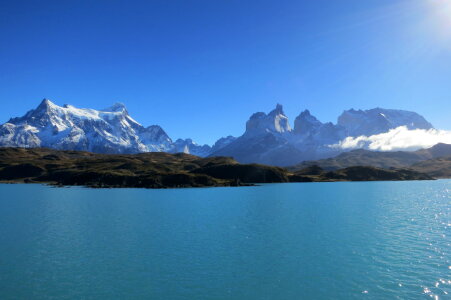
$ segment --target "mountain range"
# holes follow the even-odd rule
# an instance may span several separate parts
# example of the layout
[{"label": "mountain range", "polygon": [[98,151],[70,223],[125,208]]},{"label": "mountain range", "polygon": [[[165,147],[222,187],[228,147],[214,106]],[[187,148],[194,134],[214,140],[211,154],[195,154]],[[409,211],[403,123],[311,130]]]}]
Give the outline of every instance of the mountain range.
[{"label": "mountain range", "polygon": [[330,122],[322,123],[307,110],[301,112],[295,120],[293,129],[283,110],[282,105],[278,104],[275,109],[268,113],[258,112],[252,115],[247,122],[244,134],[238,137],[229,136],[219,139],[213,146],[196,144],[192,139],[178,139],[173,141],[159,125],[145,127],[132,118],[123,104],[117,103],[108,108],[98,110],[77,108],[71,105],[59,106],[45,98],[36,109],[31,110],[21,117],[12,118],[0,127],[0,147],[22,147],[26,148],[45,147],[61,150],[76,150],[114,154],[129,154],[147,152],[163,152],[176,153],[181,152],[202,157],[215,156],[231,156],[241,163],[260,163],[281,166],[294,165],[303,161],[332,157],[344,151],[330,146],[337,143],[347,137],[378,134],[402,126],[412,129],[430,129],[434,127],[420,115],[414,112],[379,108],[367,110],[347,110],[340,115],[336,124]]},{"label": "mountain range", "polygon": [[[11,119],[0,127],[0,146],[7,147],[23,147],[27,148],[46,147],[61,150],[77,150],[111,154],[153,152],[167,152],[172,153],[183,152],[204,157],[208,155],[213,147],[206,145],[198,145],[190,139],[173,141],[160,126],[156,125],[145,127],[132,118],[123,104],[117,103],[110,107],[101,110],[87,109],[82,109],[69,105],[59,106],[45,98],[36,109],[31,110],[21,117]],[[227,141],[221,140],[218,144],[225,144]]]},{"label": "mountain range", "polygon": [[409,129],[433,129],[432,125],[421,116],[414,112],[399,110],[377,108],[369,110],[346,110],[338,118],[337,124],[321,122],[307,110],[303,111],[296,118],[292,129],[282,107],[279,103],[274,110],[267,114],[260,112],[252,115],[246,124],[246,130],[244,134],[224,147],[210,154],[216,156],[232,156],[238,161],[244,163],[256,162],[266,164],[282,166],[290,166],[305,160],[311,160],[336,156],[344,150],[330,146],[335,144],[347,137],[365,136],[386,132],[392,129],[404,126]]}]

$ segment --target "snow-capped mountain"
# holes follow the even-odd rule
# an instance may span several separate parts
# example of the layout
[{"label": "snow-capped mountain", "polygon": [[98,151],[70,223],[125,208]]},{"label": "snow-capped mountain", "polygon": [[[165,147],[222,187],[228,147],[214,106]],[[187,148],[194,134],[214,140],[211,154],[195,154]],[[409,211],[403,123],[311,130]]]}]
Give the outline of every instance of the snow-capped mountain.
[{"label": "snow-capped mountain", "polygon": [[220,139],[215,142],[215,143],[211,148],[210,153],[216,152],[217,151],[223,148],[231,143],[236,140],[236,137],[229,135],[230,136],[220,138]]},{"label": "snow-capped mountain", "polygon": [[206,144],[200,145],[195,142],[191,139],[178,139],[173,143],[173,147],[170,153],[183,153],[190,154],[202,157],[206,157],[215,151],[218,151],[232,142],[237,138],[232,136],[228,136],[218,139],[212,147]]},{"label": "snow-capped mountain", "polygon": [[102,153],[174,152],[187,152],[201,156],[208,156],[210,147],[199,146],[190,140],[185,140],[185,145],[181,146],[182,140],[173,141],[160,126],[156,125],[145,127],[140,124],[131,117],[123,104],[117,103],[110,107],[102,110],[82,109],[69,105],[59,106],[45,98],[37,108],[28,112],[22,117],[10,119],[7,123],[0,126],[0,146],[31,147],[46,147],[64,150],[81,150]]},{"label": "snow-capped mountain", "polygon": [[303,111],[295,120],[293,130],[290,126],[288,119],[284,113],[282,107],[279,103],[275,109],[268,114],[261,112],[253,114],[247,122],[245,133],[221,149],[212,151],[211,156],[221,155],[226,156],[231,156],[243,163],[261,163],[284,166],[291,165],[306,160],[320,159],[335,156],[344,150],[329,146],[335,144],[349,136],[372,135],[385,132],[400,126],[406,126],[410,129],[429,129],[434,127],[418,114],[413,112],[378,108],[364,111],[349,110],[342,113],[337,124],[321,122],[307,110]]},{"label": "snow-capped mountain", "polygon": [[230,136],[219,139],[213,146],[196,144],[192,139],[178,139],[174,142],[159,125],[144,127],[132,118],[123,104],[117,103],[110,107],[100,110],[76,108],[70,105],[58,106],[45,98],[37,108],[29,111],[22,117],[11,119],[0,127],[0,147],[46,147],[64,150],[81,150],[101,153],[182,152],[204,157],[209,156],[231,156],[243,163],[260,163],[284,166],[293,165],[302,161],[331,157],[346,150],[339,147],[330,147],[349,137],[368,136],[383,133],[404,125],[407,129],[432,129],[432,125],[421,116],[414,112],[377,108],[369,110],[346,110],[339,116],[337,124],[321,122],[306,109],[295,118],[293,129],[280,103],[268,114],[261,112],[253,114],[246,123],[245,133],[238,138]]},{"label": "snow-capped mountain", "polygon": [[191,139],[177,139],[173,145],[173,149],[169,152],[178,153],[183,153],[190,154],[202,157],[205,157],[209,155],[211,151],[211,147],[208,145],[200,145],[196,143]]},{"label": "snow-capped mountain", "polygon": [[305,110],[298,116],[297,116],[294,122],[294,133],[299,135],[303,135],[304,136],[318,131],[322,124],[317,118],[311,115],[309,110]]},{"label": "snow-capped mountain", "polygon": [[363,135],[368,136],[386,132],[390,130],[401,126],[405,126],[409,129],[431,129],[434,127],[420,115],[414,112],[399,110],[376,108],[375,109],[365,110],[355,110],[353,109],[345,111],[339,116],[337,125],[344,127],[348,136],[359,136]]},{"label": "snow-capped mountain", "polygon": [[295,139],[297,143],[303,143],[306,141],[314,142],[316,144],[329,144],[347,137],[346,128],[340,125],[335,125],[331,122],[323,123],[319,121],[316,117],[312,116],[308,110],[304,110],[295,120],[294,125],[294,129]]},{"label": "snow-capped mountain", "polygon": [[289,124],[287,116],[284,114],[282,105],[277,104],[276,108],[268,114],[262,112],[254,113],[246,123],[246,132],[240,137],[235,139],[221,149],[212,152],[209,156],[231,156],[240,162],[247,162],[279,165],[289,165],[294,157],[299,157],[303,155],[303,150],[298,149],[290,142],[291,138],[294,134]]},{"label": "snow-capped mountain", "polygon": [[257,135],[269,133],[282,134],[291,132],[291,128],[289,124],[288,119],[284,114],[282,105],[277,104],[276,108],[268,114],[261,112],[256,113],[252,115],[246,124],[246,130],[245,135]]}]

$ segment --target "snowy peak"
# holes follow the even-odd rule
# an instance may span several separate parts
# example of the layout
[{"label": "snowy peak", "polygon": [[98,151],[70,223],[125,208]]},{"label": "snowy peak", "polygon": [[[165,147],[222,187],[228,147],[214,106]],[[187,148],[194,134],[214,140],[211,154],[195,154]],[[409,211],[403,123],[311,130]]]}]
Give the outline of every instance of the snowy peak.
[{"label": "snowy peak", "polygon": [[230,135],[229,136],[220,138],[220,139],[216,141],[214,145],[212,146],[211,153],[213,153],[227,146],[236,140],[237,138]]},{"label": "snowy peak", "polygon": [[36,110],[47,110],[51,108],[51,107],[55,107],[56,105],[48,99],[46,98],[44,98],[39,105]]},{"label": "snowy peak", "polygon": [[[52,102],[48,99],[43,99],[37,107],[36,109],[31,109],[33,110],[28,111],[25,117],[34,117],[41,116],[44,114],[50,114],[57,109],[57,106]],[[16,118],[15,118],[11,120],[18,119]]]},{"label": "snowy peak", "polygon": [[53,109],[58,108],[58,105],[55,104],[50,100],[46,98],[44,98],[36,108],[36,109],[31,110],[30,112],[47,112],[52,110]]},{"label": "snowy peak", "polygon": [[409,129],[430,129],[434,127],[420,115],[414,112],[400,110],[377,108],[373,109],[367,110],[355,110],[353,109],[345,111],[339,116],[337,124],[345,128],[349,136],[358,136],[365,135],[367,136],[382,133],[401,126],[405,126]]},{"label": "snowy peak", "polygon": [[35,109],[29,111],[22,117],[10,119],[7,123],[0,126],[0,146],[23,147],[47,147],[62,150],[78,150],[105,153],[174,152],[183,152],[205,157],[211,152],[211,147],[207,145],[200,146],[190,139],[173,141],[159,125],[144,127],[130,116],[124,104],[116,103],[110,107],[99,110],[84,108],[80,108],[70,105],[59,106],[45,98]]},{"label": "snowy peak", "polygon": [[30,111],[22,117],[10,119],[9,122],[0,127],[0,146],[37,147],[46,147],[64,150],[80,150],[104,153],[134,153],[152,151],[166,151],[172,147],[172,141],[160,127],[156,128],[152,127],[147,129],[132,119],[128,114],[123,104],[116,104],[106,110],[99,110],[79,108],[69,105],[59,106],[45,98],[36,109]]},{"label": "snowy peak", "polygon": [[126,107],[123,103],[119,102],[116,102],[110,107],[104,109],[103,111],[108,112],[124,112],[128,114]]},{"label": "snowy peak", "polygon": [[208,145],[199,145],[196,143],[191,139],[177,139],[174,144],[174,148],[169,152],[174,153],[181,153],[190,154],[202,157],[205,157],[209,155],[211,151],[211,147]]},{"label": "snowy peak", "polygon": [[294,164],[304,160],[310,160],[330,157],[339,154],[342,150],[329,146],[335,144],[352,135],[371,135],[389,131],[400,126],[406,126],[410,129],[428,129],[433,127],[423,117],[413,112],[377,108],[365,111],[359,110],[353,110],[345,111],[339,118],[337,124],[321,122],[307,110],[302,111],[295,120],[292,131],[282,107],[279,103],[269,114],[259,112],[252,115],[246,124],[246,131],[242,136],[233,140],[221,149],[212,151],[212,155],[232,156],[242,163],[262,163],[285,166]]},{"label": "snowy peak", "polygon": [[147,149],[146,151],[140,151],[143,152],[155,152],[168,151],[173,148],[173,143],[171,138],[167,134],[159,125],[153,125],[146,128],[142,127],[137,127],[137,134],[140,141]]},{"label": "snowy peak", "polygon": [[371,135],[387,132],[391,129],[403,126],[409,129],[429,129],[433,126],[417,113],[406,111],[377,108],[368,110],[347,110],[339,117],[337,124],[321,122],[307,110],[300,113],[294,121],[293,131],[281,105],[277,104],[269,113],[259,112],[252,115],[246,123],[246,131],[242,136],[237,138],[230,136],[218,140],[212,147],[198,144],[191,139],[178,139],[173,141],[159,125],[144,127],[130,116],[124,104],[116,103],[110,107],[99,110],[77,107],[70,105],[60,106],[45,98],[36,108],[27,112],[24,116],[10,119],[7,123],[0,125],[0,147],[47,147],[62,150],[81,150],[101,153],[182,152],[199,156],[220,155],[235,157],[238,161],[285,165],[295,164],[303,160],[317,159],[336,155],[339,149],[329,147],[349,136]]},{"label": "snowy peak", "polygon": [[289,124],[288,118],[284,114],[282,105],[277,104],[276,108],[269,113],[268,115],[262,112],[259,112],[252,115],[246,124],[246,130],[245,135],[259,135],[269,133],[276,133],[280,134],[284,133],[291,132],[291,128]]},{"label": "snowy peak", "polygon": [[330,122],[324,123],[320,122],[317,118],[312,115],[309,110],[304,110],[295,120],[294,131],[293,131],[296,136],[295,140],[297,145],[323,145],[333,143],[345,137],[344,130],[341,126],[334,124]]}]

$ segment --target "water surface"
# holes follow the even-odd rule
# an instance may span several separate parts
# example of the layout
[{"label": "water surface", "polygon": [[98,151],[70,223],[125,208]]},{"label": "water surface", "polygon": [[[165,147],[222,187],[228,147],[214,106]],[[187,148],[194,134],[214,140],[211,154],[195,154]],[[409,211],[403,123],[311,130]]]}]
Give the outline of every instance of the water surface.
[{"label": "water surface", "polygon": [[263,185],[259,187],[149,190],[141,189],[117,189],[55,188],[39,185],[0,185],[0,299],[423,299],[451,299],[451,180],[417,182],[305,183]]}]

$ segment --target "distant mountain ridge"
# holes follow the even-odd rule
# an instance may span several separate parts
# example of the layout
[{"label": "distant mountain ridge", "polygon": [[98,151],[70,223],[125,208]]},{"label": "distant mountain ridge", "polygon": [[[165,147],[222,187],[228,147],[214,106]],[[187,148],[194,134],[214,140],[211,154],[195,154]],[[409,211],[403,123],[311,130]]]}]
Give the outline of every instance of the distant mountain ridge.
[{"label": "distant mountain ridge", "polygon": [[260,163],[272,165],[286,166],[293,165],[305,160],[313,160],[335,156],[342,152],[342,149],[329,146],[337,143],[347,137],[378,134],[404,125],[409,129],[433,129],[432,125],[417,113],[408,111],[377,108],[369,110],[352,110],[344,111],[338,118],[337,125],[330,122],[322,123],[307,110],[298,115],[294,122],[294,128],[292,129],[281,105],[279,104],[268,114],[261,112],[253,114],[247,122],[245,133],[223,148],[212,152],[211,156],[231,156],[243,163]]},{"label": "distant mountain ridge", "polygon": [[181,152],[203,157],[212,156],[233,156],[239,163],[258,163],[281,166],[291,166],[306,160],[315,160],[335,156],[345,151],[339,148],[329,146],[351,136],[379,134],[400,126],[405,126],[410,129],[432,129],[432,125],[417,113],[408,111],[377,108],[369,110],[348,110],[339,115],[337,125],[330,122],[322,123],[306,109],[296,117],[293,128],[279,103],[269,114],[262,112],[254,113],[246,123],[245,132],[239,137],[230,136],[219,139],[213,146],[196,144],[191,138],[172,140],[160,126],[156,125],[145,127],[132,118],[123,104],[117,103],[110,107],[99,110],[78,108],[71,105],[59,106],[45,98],[36,109],[31,110],[21,117],[11,119],[0,127],[0,147],[47,147],[59,150],[75,150],[117,154],[122,153],[161,152],[176,153]]}]

